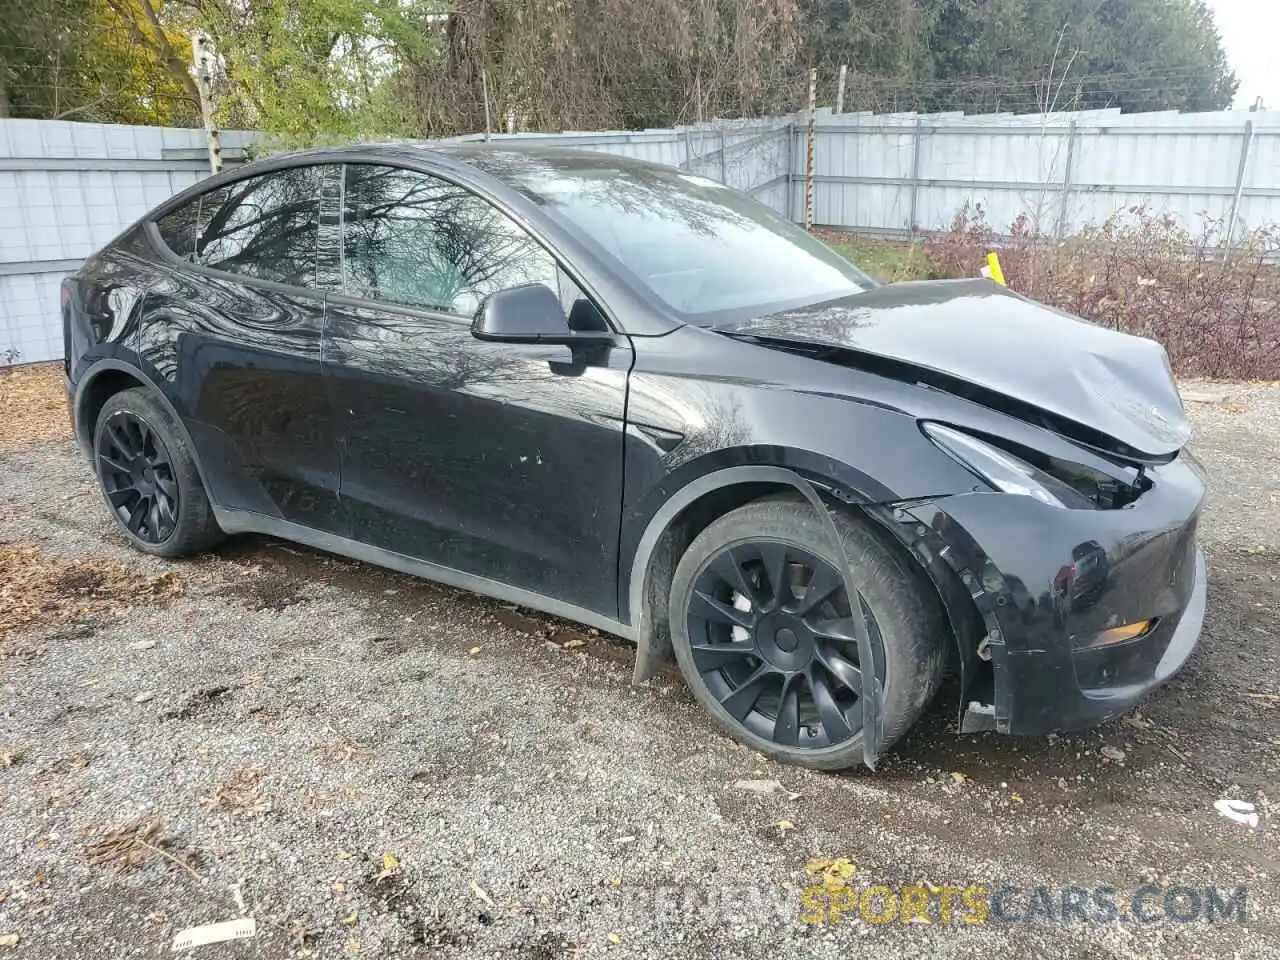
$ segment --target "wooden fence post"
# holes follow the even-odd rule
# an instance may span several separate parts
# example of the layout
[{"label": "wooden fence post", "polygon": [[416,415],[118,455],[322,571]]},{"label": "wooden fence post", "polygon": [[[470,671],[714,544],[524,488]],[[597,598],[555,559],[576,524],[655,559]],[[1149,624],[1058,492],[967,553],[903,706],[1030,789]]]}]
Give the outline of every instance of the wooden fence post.
[{"label": "wooden fence post", "polygon": [[805,193],[804,225],[806,230],[812,229],[814,222],[814,187],[815,129],[817,68],[810,69],[806,140]]}]

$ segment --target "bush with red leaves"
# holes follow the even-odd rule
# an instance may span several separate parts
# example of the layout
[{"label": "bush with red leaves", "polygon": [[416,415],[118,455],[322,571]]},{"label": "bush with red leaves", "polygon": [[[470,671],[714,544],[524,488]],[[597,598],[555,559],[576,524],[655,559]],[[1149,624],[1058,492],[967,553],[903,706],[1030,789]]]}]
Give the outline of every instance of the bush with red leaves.
[{"label": "bush with red leaves", "polygon": [[1154,339],[1165,346],[1176,374],[1188,376],[1280,380],[1280,227],[1258,228],[1224,246],[1225,223],[1203,215],[1193,230],[1173,218],[1138,206],[1119,212],[1102,224],[1060,241],[1038,235],[1023,215],[1001,237],[988,223],[981,207],[965,207],[958,213],[949,230],[926,238],[923,245],[931,277],[977,276],[990,250],[997,251],[1009,287],[1034,299],[1110,328]]}]

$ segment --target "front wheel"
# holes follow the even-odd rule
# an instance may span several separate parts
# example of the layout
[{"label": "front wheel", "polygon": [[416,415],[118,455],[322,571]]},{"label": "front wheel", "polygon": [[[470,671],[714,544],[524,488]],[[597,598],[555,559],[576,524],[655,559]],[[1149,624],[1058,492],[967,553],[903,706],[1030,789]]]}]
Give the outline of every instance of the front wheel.
[{"label": "front wheel", "polygon": [[[945,622],[938,597],[907,560],[875,537],[862,523],[843,513],[834,516],[860,595],[851,604],[824,522],[807,503],[785,498],[752,502],[715,520],[693,541],[677,566],[670,589],[670,628],[678,664],[694,696],[728,735],[778,761],[820,769],[840,769],[862,762],[863,675],[872,669],[882,685],[883,749],[904,736],[938,688],[944,665]],[[870,635],[874,664],[861,663],[852,617],[861,616]]]}]

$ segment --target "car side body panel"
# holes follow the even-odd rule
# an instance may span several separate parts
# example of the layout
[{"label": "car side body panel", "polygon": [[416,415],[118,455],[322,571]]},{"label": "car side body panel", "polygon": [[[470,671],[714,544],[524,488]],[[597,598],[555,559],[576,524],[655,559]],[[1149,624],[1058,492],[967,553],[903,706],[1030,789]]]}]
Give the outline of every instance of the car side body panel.
[{"label": "car side body panel", "polygon": [[[781,468],[812,480],[844,503],[877,504],[966,492],[982,485],[973,474],[942,453],[917,428],[912,388],[883,377],[817,364],[804,357],[776,351],[699,328],[686,327],[664,337],[638,339],[628,406],[627,457],[620,554],[624,559],[621,583],[623,617],[634,617],[652,545],[668,516],[662,509],[701,478],[719,474],[723,484],[698,484],[703,493],[746,480],[732,469],[759,465]],[[982,412],[955,409],[954,417]]]},{"label": "car side body panel", "polygon": [[337,432],[321,368],[321,337],[324,319],[324,293],[233,280],[194,270],[158,265],[158,277],[148,290],[138,351],[140,369],[162,388],[181,417],[201,454],[211,499],[222,506],[276,516],[335,532],[339,530]]},{"label": "car side body panel", "polygon": [[366,543],[571,603],[610,617],[617,617],[617,536],[623,481],[623,425],[632,348],[627,337],[617,336],[614,343],[578,347],[481,342],[458,318],[335,302],[330,304],[326,367],[342,439],[342,495],[350,536]]}]

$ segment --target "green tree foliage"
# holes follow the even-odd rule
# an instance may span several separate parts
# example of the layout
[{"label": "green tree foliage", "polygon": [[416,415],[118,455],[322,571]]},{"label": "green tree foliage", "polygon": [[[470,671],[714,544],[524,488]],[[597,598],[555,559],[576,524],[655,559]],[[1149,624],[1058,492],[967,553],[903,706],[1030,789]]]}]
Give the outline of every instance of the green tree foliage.
[{"label": "green tree foliage", "polygon": [[853,71],[849,102],[862,108],[1018,112],[1116,107],[1130,111],[1177,109],[1187,111],[1224,109],[1230,105],[1238,84],[1226,61],[1219,35],[1203,0],[813,0],[808,8],[811,58],[828,66],[847,62]]},{"label": "green tree foliage", "polygon": [[822,102],[832,101],[837,66],[848,64],[847,109],[1033,111],[1114,106],[1129,110],[1208,110],[1228,107],[1237,86],[1204,0],[21,0],[0,1],[0,114],[184,125],[199,122],[198,95],[189,71],[191,30],[210,34],[219,57],[216,81],[220,124],[271,131],[286,145],[373,136],[429,136],[491,129],[555,129],[657,126],[719,116],[746,116],[797,110],[806,100],[808,67],[820,66]]},{"label": "green tree foliage", "polygon": [[433,3],[409,3],[398,0],[261,0],[203,0],[198,24],[211,35],[224,67],[218,91],[225,125],[272,132],[282,143],[301,144],[363,136],[408,134],[414,131],[413,118],[391,94],[386,82],[396,73],[422,61],[433,49],[433,23],[438,7]]},{"label": "green tree foliage", "polygon": [[0,116],[36,117],[147,124],[191,124],[198,116],[198,103],[192,81],[181,71],[175,73],[164,57],[185,63],[190,54],[186,38],[143,16],[140,3],[156,4],[159,0],[29,0],[25,3],[0,3]]}]

